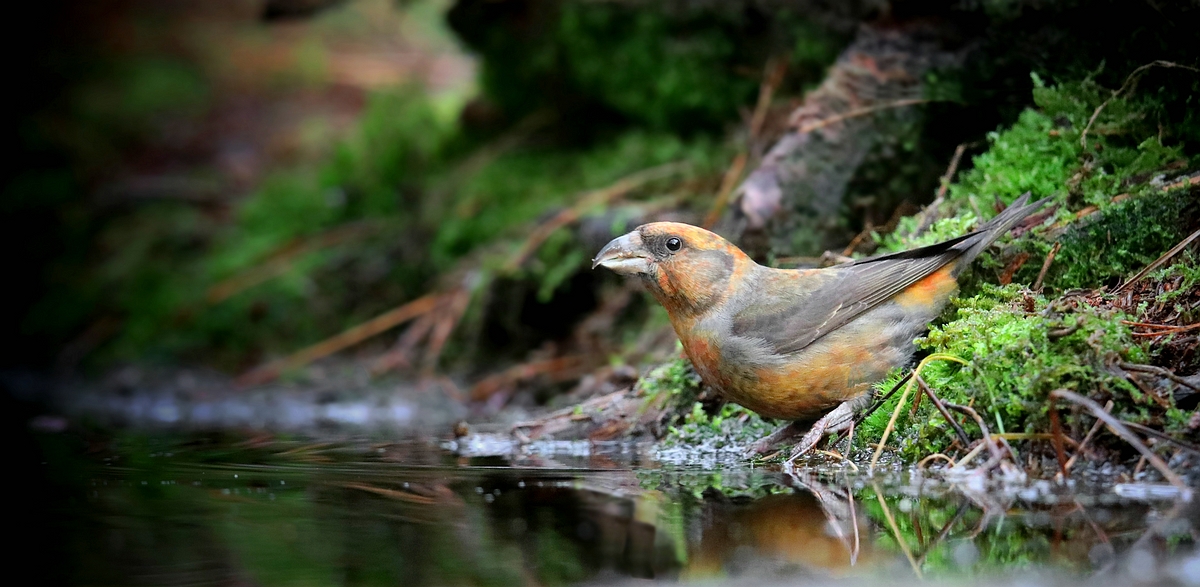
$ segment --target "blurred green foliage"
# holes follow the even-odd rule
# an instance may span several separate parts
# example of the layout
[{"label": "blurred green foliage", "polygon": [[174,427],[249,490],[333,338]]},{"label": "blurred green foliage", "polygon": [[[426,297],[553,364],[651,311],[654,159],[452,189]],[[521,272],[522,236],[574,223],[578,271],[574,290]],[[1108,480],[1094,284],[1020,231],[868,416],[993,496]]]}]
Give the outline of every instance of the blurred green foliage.
[{"label": "blurred green foliage", "polygon": [[[143,208],[109,227],[99,241],[108,244],[102,263],[80,283],[94,303],[122,317],[123,325],[108,357],[163,359],[189,357],[234,367],[261,352],[285,352],[330,335],[435,288],[466,257],[473,256],[475,266],[499,272],[534,223],[558,207],[571,205],[589,190],[603,188],[634,172],[665,163],[681,162],[681,178],[719,174],[730,147],[702,137],[687,142],[671,134],[631,130],[582,148],[532,145],[499,152],[464,177],[464,158],[489,145],[472,146],[420,90],[399,90],[373,94],[356,129],[335,147],[328,161],[315,169],[290,169],[274,174],[237,206],[233,222],[216,224],[197,209],[176,205]],[[566,229],[555,232],[514,275],[538,283],[539,298],[547,301],[566,278],[585,267],[589,255]],[[233,293],[213,299],[214,288],[231,287]],[[653,182],[640,193],[653,195],[662,182]],[[49,300],[50,309],[63,301]]]},{"label": "blurred green foliage", "polygon": [[548,107],[565,112],[592,112],[591,116],[573,116],[573,124],[582,127],[612,125],[614,118],[595,115],[606,111],[640,126],[686,133],[717,129],[737,119],[739,109],[752,105],[762,77],[763,66],[770,57],[787,57],[795,79],[804,84],[815,83],[849,37],[815,25],[789,10],[763,13],[740,3],[665,3],[538,2],[502,4],[462,1],[450,12],[450,22],[463,39],[483,56],[481,78],[485,93],[510,117]]}]

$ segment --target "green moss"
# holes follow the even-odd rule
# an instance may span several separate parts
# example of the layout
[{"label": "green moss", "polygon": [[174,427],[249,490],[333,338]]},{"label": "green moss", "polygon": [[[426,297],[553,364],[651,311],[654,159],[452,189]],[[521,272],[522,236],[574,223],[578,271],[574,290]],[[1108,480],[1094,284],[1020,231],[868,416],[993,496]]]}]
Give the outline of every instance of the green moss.
[{"label": "green moss", "polygon": [[[1162,106],[1161,97],[1112,97],[1112,93],[1089,80],[1048,86],[1035,76],[1034,107],[1025,110],[1011,127],[988,134],[988,150],[973,159],[973,167],[952,184],[940,212],[942,218],[923,233],[916,235],[917,217],[904,218],[894,233],[876,237],[884,252],[903,250],[959,236],[974,226],[977,215],[986,219],[994,215],[997,202],[1007,205],[1024,192],[1031,192],[1034,198],[1049,198],[1058,208],[1057,223],[1067,226],[1061,240],[1062,246],[1044,282],[1052,291],[1097,286],[1118,281],[1146,265],[1183,237],[1196,214],[1195,197],[1165,192],[1151,179],[1187,163],[1180,145],[1165,145],[1151,115]],[[1051,245],[1034,235],[1016,245],[1032,259],[1046,259]],[[986,253],[976,263],[976,270],[994,278],[1007,263]],[[1038,274],[1040,263],[1025,263],[1012,279],[1030,284]],[[1086,209],[1097,212],[1075,220],[1075,212]],[[1080,143],[1084,128],[1088,128],[1087,147]],[[1095,119],[1091,120],[1100,104],[1106,104]]]},{"label": "green moss", "polygon": [[1049,283],[1060,289],[1095,287],[1119,283],[1149,264],[1185,237],[1196,216],[1197,202],[1192,194],[1158,192],[1128,199],[1105,208],[1103,213],[1076,222],[1061,239],[1062,247],[1048,276]]},{"label": "green moss", "polygon": [[653,369],[638,381],[639,392],[651,398],[664,394],[669,396],[683,398],[688,402],[694,402],[699,395],[702,387],[701,379],[687,359],[677,358]]},{"label": "green moss", "polygon": [[[1113,398],[1115,415],[1145,423],[1144,409],[1151,400],[1142,396],[1135,386],[1106,369],[1114,360],[1145,361],[1146,353],[1134,340],[1121,314],[1093,307],[1080,299],[1051,302],[1015,287],[984,286],[980,295],[955,301],[955,319],[934,329],[917,343],[929,352],[950,354],[968,361],[969,368],[950,362],[932,362],[920,374],[944,402],[973,406],[993,433],[1047,432],[1047,400],[1050,390],[1064,388],[1095,398]],[[929,402],[923,401],[914,418],[906,406],[897,425],[903,454],[913,458],[945,450],[953,439],[953,432]],[[863,434],[876,439],[882,432],[900,394],[864,422]],[[969,418],[964,426],[973,438],[979,438],[979,429]],[[1026,312],[1027,299],[1033,302],[1034,312]]]},{"label": "green moss", "polygon": [[[1195,291],[1200,285],[1200,262],[1191,251],[1183,251],[1177,258],[1176,262],[1164,268],[1159,269],[1149,275],[1149,279],[1159,282],[1178,282],[1174,289],[1162,292],[1157,298],[1159,302],[1172,302]],[[1181,323],[1191,323],[1196,322],[1192,316],[1185,315],[1181,317]],[[1185,308],[1177,308],[1182,312],[1186,312]]]},{"label": "green moss", "polygon": [[745,447],[775,431],[776,426],[764,420],[756,414],[736,404],[730,403],[725,404],[714,414],[708,414],[703,404],[695,401],[691,407],[691,411],[683,415],[675,424],[670,427],[662,443],[664,447],[689,446],[713,449]]},{"label": "green moss", "polygon": [[687,359],[679,358],[654,368],[638,382],[639,392],[647,397],[647,405],[663,406],[668,425],[667,432],[661,443],[662,448],[685,446],[702,447],[710,450],[747,445],[774,431],[775,426],[749,410],[732,403],[721,404],[712,414],[713,403],[700,400],[704,384]]}]

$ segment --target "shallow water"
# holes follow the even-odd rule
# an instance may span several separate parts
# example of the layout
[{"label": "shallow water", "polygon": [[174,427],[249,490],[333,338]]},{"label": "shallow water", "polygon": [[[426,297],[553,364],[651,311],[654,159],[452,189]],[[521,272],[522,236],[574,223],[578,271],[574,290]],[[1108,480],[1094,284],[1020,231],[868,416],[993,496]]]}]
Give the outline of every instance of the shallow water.
[{"label": "shallow water", "polygon": [[319,442],[224,436],[124,436],[100,439],[50,433],[40,438],[56,497],[49,508],[63,543],[59,572],[69,583],[102,585],[545,585],[622,583],[638,579],[669,581],[723,580],[731,584],[859,582],[918,583],[923,578],[957,583],[969,577],[1007,584],[1163,583],[1200,584],[1200,559],[1193,550],[1199,522],[1195,506],[1170,500],[1130,499],[1110,486],[1064,488],[1044,482],[978,493],[973,485],[893,473],[871,479],[835,468],[795,476],[737,465],[716,469],[662,464],[637,445],[549,444],[509,456],[468,457],[425,443]]}]

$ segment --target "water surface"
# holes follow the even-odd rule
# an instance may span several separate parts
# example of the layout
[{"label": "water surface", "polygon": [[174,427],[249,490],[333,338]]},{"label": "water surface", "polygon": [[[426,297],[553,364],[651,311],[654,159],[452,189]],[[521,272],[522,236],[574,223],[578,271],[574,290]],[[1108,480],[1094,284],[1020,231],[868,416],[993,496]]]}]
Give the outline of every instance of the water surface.
[{"label": "water surface", "polygon": [[94,585],[528,585],[608,584],[647,579],[669,582],[715,580],[738,584],[773,582],[823,584],[832,579],[873,584],[918,583],[922,579],[1011,581],[1200,584],[1200,558],[1195,558],[1196,507],[1105,485],[1064,487],[1035,481],[1003,491],[979,491],[976,485],[891,473],[870,478],[835,468],[796,476],[744,466],[705,468],[662,464],[636,445],[548,444],[510,456],[466,457],[428,443],[319,442],[271,437],[134,435],[87,440],[60,433],[41,438],[57,500],[50,505],[64,544],[60,572],[72,583]]}]

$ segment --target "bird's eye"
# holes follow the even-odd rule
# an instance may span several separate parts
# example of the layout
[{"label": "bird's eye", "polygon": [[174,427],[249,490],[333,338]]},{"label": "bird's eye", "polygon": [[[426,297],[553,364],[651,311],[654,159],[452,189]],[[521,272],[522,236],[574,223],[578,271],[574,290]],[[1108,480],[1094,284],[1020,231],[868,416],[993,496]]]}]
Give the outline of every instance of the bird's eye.
[{"label": "bird's eye", "polygon": [[679,251],[682,247],[682,240],[676,237],[671,237],[666,240],[666,246],[669,251],[674,252]]}]

